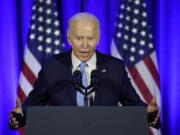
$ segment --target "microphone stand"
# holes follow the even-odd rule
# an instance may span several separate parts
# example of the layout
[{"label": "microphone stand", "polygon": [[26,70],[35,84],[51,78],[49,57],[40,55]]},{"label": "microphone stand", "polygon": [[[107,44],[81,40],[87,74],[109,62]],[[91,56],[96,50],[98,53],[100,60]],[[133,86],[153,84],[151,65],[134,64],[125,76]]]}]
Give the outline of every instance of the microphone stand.
[{"label": "microphone stand", "polygon": [[[82,94],[84,95],[84,103],[85,107],[89,106],[88,97],[92,92],[96,91],[97,87],[98,88],[100,80],[99,75],[97,70],[93,70],[91,74],[91,83],[88,87],[84,87],[82,84],[82,76],[80,71],[78,70],[76,70],[73,74],[73,82],[74,88]],[[91,101],[91,106],[93,103],[93,101]],[[85,92],[81,90],[84,89],[85,91]],[[92,100],[91,98],[90,100]],[[90,89],[92,90],[89,90]]]},{"label": "microphone stand", "polygon": [[88,90],[89,89],[85,88],[84,99],[84,103],[85,107],[88,107],[89,106],[88,99]]},{"label": "microphone stand", "polygon": [[[97,87],[91,86],[91,85],[85,88],[83,85],[83,89],[86,91],[83,93],[84,97],[84,103],[85,107],[92,105],[93,103],[92,99],[87,97],[89,96],[89,95],[95,91],[96,91]],[[91,100],[90,102],[87,101]],[[91,90],[89,90],[90,88]],[[92,88],[93,89],[91,89],[91,88]],[[90,100],[88,100],[88,99],[89,99]]]},{"label": "microphone stand", "polygon": [[[96,91],[96,88],[92,87],[93,86],[89,87],[91,86],[86,87],[82,86],[78,86],[80,87],[76,87],[75,89],[80,92],[80,93],[84,95],[84,103],[85,107],[91,106],[90,105],[88,101],[88,97],[92,92]],[[85,90],[85,92],[82,91],[81,88]],[[88,90],[91,89],[92,88],[92,90]],[[92,106],[92,103],[91,104]]]}]

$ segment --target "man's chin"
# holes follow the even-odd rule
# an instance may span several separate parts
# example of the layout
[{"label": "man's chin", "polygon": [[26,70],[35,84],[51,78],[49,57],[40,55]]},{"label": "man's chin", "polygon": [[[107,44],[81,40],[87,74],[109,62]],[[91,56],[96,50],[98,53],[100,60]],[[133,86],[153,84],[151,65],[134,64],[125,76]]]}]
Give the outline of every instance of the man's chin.
[{"label": "man's chin", "polygon": [[84,62],[88,61],[91,57],[89,56],[81,56],[80,59],[80,61]]}]

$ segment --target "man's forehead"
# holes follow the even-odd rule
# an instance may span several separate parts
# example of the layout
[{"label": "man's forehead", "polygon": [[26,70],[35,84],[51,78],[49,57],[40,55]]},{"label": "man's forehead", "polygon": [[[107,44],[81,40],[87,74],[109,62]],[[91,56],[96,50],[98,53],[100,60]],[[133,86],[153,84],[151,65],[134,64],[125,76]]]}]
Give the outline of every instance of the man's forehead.
[{"label": "man's forehead", "polygon": [[[80,26],[78,27],[84,26],[85,26],[85,25],[90,27],[98,26],[96,22],[94,21],[90,21],[86,20],[88,21],[75,21],[71,23],[70,28],[76,27]],[[99,27],[97,27],[97,28],[98,28]]]},{"label": "man's forehead", "polygon": [[99,30],[99,29],[96,24],[97,23],[91,22],[76,22],[78,23],[73,23],[70,28],[70,30],[69,28],[70,32],[76,33],[84,31],[91,32],[95,32]]}]

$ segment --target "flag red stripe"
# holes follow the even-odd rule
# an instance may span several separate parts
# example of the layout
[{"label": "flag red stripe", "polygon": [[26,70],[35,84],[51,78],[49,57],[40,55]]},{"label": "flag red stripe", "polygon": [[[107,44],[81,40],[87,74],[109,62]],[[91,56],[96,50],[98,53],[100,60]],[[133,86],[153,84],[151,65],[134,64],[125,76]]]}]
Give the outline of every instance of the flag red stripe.
[{"label": "flag red stripe", "polygon": [[144,62],[151,73],[153,78],[154,78],[155,81],[157,86],[158,86],[158,87],[160,91],[160,81],[159,77],[158,72],[154,64],[153,63],[153,62],[150,57],[146,57],[144,60]]},{"label": "flag red stripe", "polygon": [[150,128],[148,130],[148,135],[154,135],[154,134]]},{"label": "flag red stripe", "polygon": [[22,127],[18,129],[19,134],[21,135],[25,135],[25,127]]},{"label": "flag red stripe", "polygon": [[150,104],[150,100],[151,101],[153,97],[148,88],[144,82],[140,75],[135,67],[133,67],[129,69],[131,75],[134,81],[141,92],[141,93],[148,104],[149,102]]},{"label": "flag red stripe", "polygon": [[24,62],[23,64],[23,68],[22,71],[27,80],[31,83],[32,87],[33,86],[37,78],[36,77],[31,70],[28,65]]},{"label": "flag red stripe", "polygon": [[[151,92],[150,94],[149,90],[141,77],[135,67],[134,67],[130,69],[129,70],[131,75],[136,84],[141,91],[141,93],[144,97],[148,104],[150,102],[152,98],[153,98]],[[154,135],[154,134],[149,127],[148,134],[149,135]]]},{"label": "flag red stripe", "polygon": [[18,96],[20,99],[23,104],[24,102],[27,97],[24,92],[19,85],[18,90]]}]

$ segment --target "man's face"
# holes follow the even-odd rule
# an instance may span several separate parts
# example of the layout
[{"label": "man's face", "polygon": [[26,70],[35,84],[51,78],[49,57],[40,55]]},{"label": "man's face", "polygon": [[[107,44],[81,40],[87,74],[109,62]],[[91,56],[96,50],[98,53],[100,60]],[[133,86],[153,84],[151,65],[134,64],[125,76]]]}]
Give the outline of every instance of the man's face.
[{"label": "man's face", "polygon": [[92,21],[86,21],[84,22],[73,22],[70,27],[70,29],[68,35],[68,41],[71,46],[75,56],[81,61],[87,61],[92,57],[94,52],[95,52],[97,44],[99,43],[99,36],[98,27],[96,23]]}]

